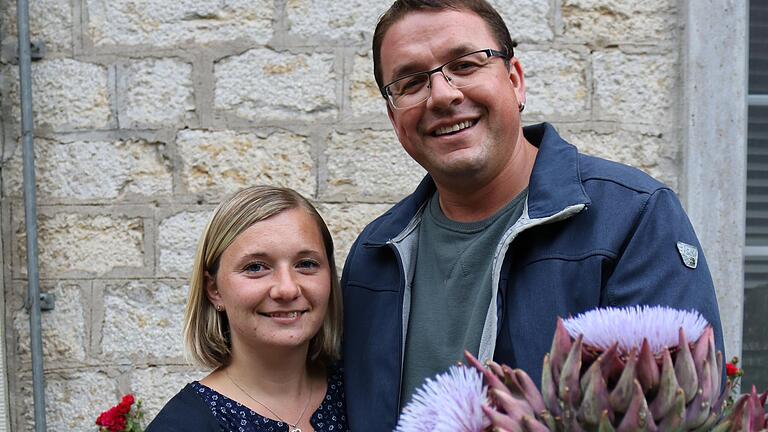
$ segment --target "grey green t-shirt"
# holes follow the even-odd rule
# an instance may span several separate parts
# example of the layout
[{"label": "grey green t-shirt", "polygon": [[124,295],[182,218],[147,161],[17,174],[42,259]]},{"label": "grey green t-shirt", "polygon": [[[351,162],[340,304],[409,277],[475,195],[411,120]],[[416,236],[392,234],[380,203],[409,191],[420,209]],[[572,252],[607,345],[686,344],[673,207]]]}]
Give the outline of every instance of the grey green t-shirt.
[{"label": "grey green t-shirt", "polygon": [[527,188],[506,206],[489,218],[478,222],[464,223],[452,221],[445,216],[440,208],[438,194],[433,195],[425,209],[418,233],[419,238],[414,277],[411,289],[411,301],[408,327],[406,335],[401,405],[405,405],[424,380],[444,371],[453,364],[462,360],[465,348],[477,356],[483,328],[491,299],[492,268],[495,251],[502,236],[521,216],[527,194]]}]

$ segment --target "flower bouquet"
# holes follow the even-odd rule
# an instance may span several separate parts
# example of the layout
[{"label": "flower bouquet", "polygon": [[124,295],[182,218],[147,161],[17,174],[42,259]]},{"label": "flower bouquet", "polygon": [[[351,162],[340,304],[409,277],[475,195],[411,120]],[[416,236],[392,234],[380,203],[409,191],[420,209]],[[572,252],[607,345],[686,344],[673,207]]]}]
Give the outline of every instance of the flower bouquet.
[{"label": "flower bouquet", "polygon": [[133,395],[129,394],[124,396],[119,404],[100,414],[96,421],[96,425],[99,426],[99,432],[143,432],[141,425],[143,418],[143,413],[141,409],[141,401],[136,401]]},{"label": "flower bouquet", "polygon": [[[749,394],[739,395],[730,406],[726,400],[730,393],[734,378],[722,381],[724,364],[721,352],[716,351],[712,327],[697,313],[662,307],[641,307],[597,309],[565,320],[559,319],[550,351],[544,358],[540,390],[524,371],[491,362],[485,367],[467,353],[468,366],[458,366],[448,374],[428,381],[405,408],[396,432],[417,432],[431,430],[450,432],[481,432],[491,430],[496,432],[627,431],[681,431],[748,432],[768,430],[765,407],[768,391],[759,396],[754,387]],[[484,385],[466,386],[454,377],[472,376],[473,371],[476,377],[483,376]],[[458,411],[449,416],[455,420],[447,426],[432,422],[446,411]],[[420,418],[413,420],[414,413],[419,413]],[[463,393],[463,400],[455,401]]]}]

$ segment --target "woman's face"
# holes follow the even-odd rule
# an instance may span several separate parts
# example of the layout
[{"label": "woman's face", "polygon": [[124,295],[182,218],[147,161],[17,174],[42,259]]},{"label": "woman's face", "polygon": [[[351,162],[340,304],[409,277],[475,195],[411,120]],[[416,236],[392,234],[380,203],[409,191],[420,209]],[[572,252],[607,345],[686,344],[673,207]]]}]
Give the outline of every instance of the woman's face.
[{"label": "woman's face", "polygon": [[305,349],[321,327],[328,308],[331,286],[331,273],[321,233],[313,218],[303,208],[293,208],[256,223],[237,236],[232,244],[221,255],[217,274],[208,278],[207,291],[210,300],[216,306],[222,306],[229,322],[233,351],[237,352],[241,348],[293,347]]}]

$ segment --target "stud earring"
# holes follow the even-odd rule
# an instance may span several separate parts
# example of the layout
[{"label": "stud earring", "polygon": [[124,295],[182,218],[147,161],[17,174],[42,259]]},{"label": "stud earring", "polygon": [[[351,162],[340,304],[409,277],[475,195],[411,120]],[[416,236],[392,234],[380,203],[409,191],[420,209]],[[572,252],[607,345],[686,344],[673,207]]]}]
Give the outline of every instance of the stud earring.
[{"label": "stud earring", "polygon": [[219,312],[223,311],[223,306],[219,304],[217,305],[216,306],[216,310]]},{"label": "stud earring", "polygon": [[525,103],[519,103],[518,108],[519,108],[519,112],[522,112],[525,108]]}]

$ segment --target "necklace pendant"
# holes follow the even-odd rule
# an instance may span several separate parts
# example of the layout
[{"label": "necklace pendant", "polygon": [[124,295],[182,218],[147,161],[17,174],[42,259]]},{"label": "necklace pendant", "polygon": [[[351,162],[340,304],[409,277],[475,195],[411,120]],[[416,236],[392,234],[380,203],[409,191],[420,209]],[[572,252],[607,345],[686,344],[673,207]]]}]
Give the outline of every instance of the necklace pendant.
[{"label": "necklace pendant", "polygon": [[296,426],[288,425],[289,427],[289,432],[302,432],[300,428]]}]

